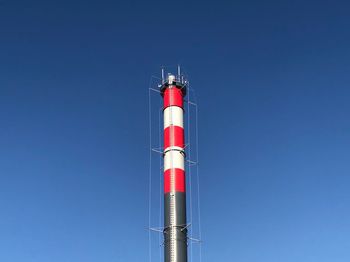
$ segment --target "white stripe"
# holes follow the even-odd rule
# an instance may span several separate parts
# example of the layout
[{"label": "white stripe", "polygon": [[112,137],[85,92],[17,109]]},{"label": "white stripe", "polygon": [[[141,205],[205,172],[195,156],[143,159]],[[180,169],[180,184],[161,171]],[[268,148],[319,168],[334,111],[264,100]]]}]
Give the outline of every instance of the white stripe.
[{"label": "white stripe", "polygon": [[178,168],[184,170],[184,154],[179,151],[169,151],[165,153],[164,158],[164,171],[168,169],[174,168]]},{"label": "white stripe", "polygon": [[174,125],[179,126],[183,128],[183,109],[177,106],[168,106],[164,111],[164,129],[171,125]]}]

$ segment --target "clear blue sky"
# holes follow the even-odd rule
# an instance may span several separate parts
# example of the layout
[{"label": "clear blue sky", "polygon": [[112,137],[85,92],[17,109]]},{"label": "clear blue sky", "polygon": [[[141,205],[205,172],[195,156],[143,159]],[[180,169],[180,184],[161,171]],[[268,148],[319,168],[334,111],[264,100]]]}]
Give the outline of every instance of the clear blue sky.
[{"label": "clear blue sky", "polygon": [[150,75],[157,73],[160,65],[181,63],[186,67],[200,104],[200,143],[203,243],[203,262],[224,261],[247,262],[350,262],[350,5],[344,1],[160,1],[31,1],[1,0],[0,5],[0,261],[9,262],[134,262],[147,261],[148,129],[148,87]]}]

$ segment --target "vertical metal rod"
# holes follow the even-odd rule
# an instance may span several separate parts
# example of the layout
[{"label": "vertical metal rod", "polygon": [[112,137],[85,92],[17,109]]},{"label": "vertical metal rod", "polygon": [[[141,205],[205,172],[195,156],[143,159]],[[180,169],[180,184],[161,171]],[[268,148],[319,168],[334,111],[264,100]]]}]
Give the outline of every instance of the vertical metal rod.
[{"label": "vertical metal rod", "polygon": [[[190,85],[188,85],[187,110],[187,125],[188,133],[187,131],[188,137],[188,148],[187,150],[189,159],[192,160],[191,155],[192,148],[191,141],[191,131],[190,126],[191,128],[190,122],[191,118],[190,113]],[[190,193],[189,201],[190,219],[190,223],[193,223],[193,218],[192,199],[192,172],[191,165],[190,162],[188,166],[189,184],[189,195]],[[194,261],[193,260],[193,243],[194,242],[190,241],[190,262]],[[193,234],[193,228],[192,226],[189,230],[190,232],[190,236],[194,235]]]},{"label": "vertical metal rod", "polygon": [[[151,206],[152,200],[151,201],[152,195],[152,150],[151,152],[152,144],[152,127],[151,108],[151,89],[149,89],[148,97],[149,111],[149,159],[149,201],[148,220],[148,224],[149,230],[151,227],[151,216],[152,204]],[[151,234],[150,229],[148,233],[149,245],[149,262],[153,261],[152,260],[152,246],[151,242],[152,238],[151,239]],[[151,85],[151,80],[150,82],[150,87]]]}]

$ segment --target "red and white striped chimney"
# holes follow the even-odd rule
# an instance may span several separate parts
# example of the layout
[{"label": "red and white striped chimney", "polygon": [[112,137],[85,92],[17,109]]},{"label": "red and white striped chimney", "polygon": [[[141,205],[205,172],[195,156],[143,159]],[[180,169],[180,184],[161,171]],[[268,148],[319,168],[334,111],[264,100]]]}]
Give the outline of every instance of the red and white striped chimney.
[{"label": "red and white striped chimney", "polygon": [[164,262],[187,262],[187,232],[186,209],[186,195],[185,162],[184,122],[184,104],[183,99],[186,94],[186,86],[181,80],[172,75],[168,75],[168,77],[161,87],[161,93],[163,97],[164,111],[164,232]]}]

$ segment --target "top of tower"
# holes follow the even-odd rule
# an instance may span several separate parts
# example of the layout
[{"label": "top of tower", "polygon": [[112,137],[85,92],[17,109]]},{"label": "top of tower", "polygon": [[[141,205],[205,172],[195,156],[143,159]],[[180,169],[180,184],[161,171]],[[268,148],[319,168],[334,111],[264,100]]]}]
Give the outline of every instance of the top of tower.
[{"label": "top of tower", "polygon": [[162,97],[164,92],[167,88],[177,88],[181,90],[184,97],[186,95],[186,91],[188,82],[184,75],[182,74],[181,73],[180,66],[178,66],[178,73],[179,74],[175,75],[171,73],[167,73],[167,75],[166,77],[164,76],[165,72],[163,67],[162,70],[162,81],[160,85],[159,85]]}]

